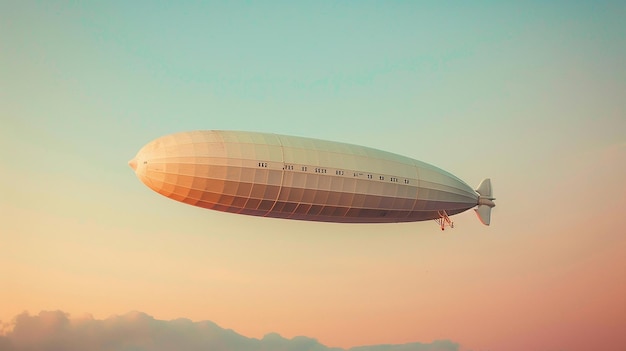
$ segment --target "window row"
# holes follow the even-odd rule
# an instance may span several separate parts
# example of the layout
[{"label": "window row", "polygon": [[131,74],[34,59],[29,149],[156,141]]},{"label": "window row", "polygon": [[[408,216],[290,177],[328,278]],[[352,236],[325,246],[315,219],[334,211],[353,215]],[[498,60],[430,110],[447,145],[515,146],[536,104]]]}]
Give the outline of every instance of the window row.
[{"label": "window row", "polygon": [[[323,174],[327,173],[327,169],[323,168],[315,167],[314,170],[315,173],[321,173]],[[283,166],[283,170],[294,170],[294,165],[287,164]],[[267,162],[258,162],[258,167],[265,168],[269,167]],[[336,170],[334,175],[345,175],[345,170]],[[399,182],[399,178],[395,177],[390,177],[388,181],[395,182]],[[352,176],[357,177],[363,175],[363,173],[354,172]],[[301,166],[301,171],[306,172],[309,168],[306,166]],[[367,179],[372,179],[375,177],[371,174],[367,174]],[[411,180],[407,179],[404,179],[404,184],[409,184]],[[385,176],[380,175],[379,180],[385,181]]]}]

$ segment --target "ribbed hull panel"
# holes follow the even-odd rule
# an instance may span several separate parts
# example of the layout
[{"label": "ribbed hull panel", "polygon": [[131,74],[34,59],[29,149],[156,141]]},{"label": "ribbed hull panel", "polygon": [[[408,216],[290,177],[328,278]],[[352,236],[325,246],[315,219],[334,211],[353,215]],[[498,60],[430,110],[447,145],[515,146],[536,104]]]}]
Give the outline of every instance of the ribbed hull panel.
[{"label": "ribbed hull panel", "polygon": [[199,131],[174,134],[157,139],[145,146],[136,156],[137,175],[145,184],[160,194],[181,202],[200,207],[227,212],[259,216],[315,221],[358,223],[379,223],[417,221],[439,218],[438,211],[445,210],[449,216],[476,206],[478,195],[465,183],[448,173],[425,163],[382,151],[353,145],[303,138],[259,133],[216,131]]}]

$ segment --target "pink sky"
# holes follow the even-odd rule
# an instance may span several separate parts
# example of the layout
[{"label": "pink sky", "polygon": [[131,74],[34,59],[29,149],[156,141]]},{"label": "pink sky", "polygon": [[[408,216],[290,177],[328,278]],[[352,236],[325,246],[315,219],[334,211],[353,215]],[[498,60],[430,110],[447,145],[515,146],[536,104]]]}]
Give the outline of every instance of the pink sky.
[{"label": "pink sky", "polygon": [[[346,347],[357,345],[450,339],[461,344],[462,349],[489,350],[565,349],[569,350],[618,349],[626,340],[622,331],[626,321],[626,240],[618,224],[626,190],[622,178],[626,149],[622,144],[598,152],[580,155],[558,183],[538,185],[534,190],[544,194],[542,202],[561,205],[544,212],[524,191],[507,191],[507,184],[518,181],[502,179],[492,227],[483,227],[471,212],[456,217],[457,228],[441,233],[434,223],[368,226],[311,223],[238,216],[207,211],[171,202],[147,192],[134,195],[162,205],[160,211],[175,210],[161,228],[149,223],[150,218],[158,218],[166,213],[127,215],[117,229],[97,228],[88,233],[91,223],[71,217],[41,215],[40,222],[18,225],[10,253],[0,271],[7,283],[1,294],[4,305],[1,318],[5,322],[24,310],[32,311],[59,309],[77,316],[87,312],[100,319],[138,309],[164,320],[183,317],[198,321],[207,319],[247,336],[259,338],[273,330],[286,337],[304,335],[318,338],[324,345]],[[149,221],[146,228],[135,233],[123,228],[137,221]],[[52,229],[60,227],[66,228],[65,241],[59,241]],[[10,217],[17,219],[26,213],[13,208]],[[596,201],[599,193],[620,195],[603,197],[604,201]],[[29,232],[41,233],[37,241]]]}]

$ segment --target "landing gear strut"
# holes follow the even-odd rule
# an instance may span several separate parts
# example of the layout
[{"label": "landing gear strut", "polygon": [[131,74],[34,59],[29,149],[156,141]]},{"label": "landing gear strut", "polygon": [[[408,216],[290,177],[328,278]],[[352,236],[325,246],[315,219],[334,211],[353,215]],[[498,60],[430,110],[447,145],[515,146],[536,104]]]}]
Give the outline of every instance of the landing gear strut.
[{"label": "landing gear strut", "polygon": [[439,218],[435,219],[435,220],[439,225],[442,231],[445,230],[445,227],[448,226],[451,228],[454,228],[454,224],[449,217],[446,211],[445,210],[442,210],[438,211]]}]

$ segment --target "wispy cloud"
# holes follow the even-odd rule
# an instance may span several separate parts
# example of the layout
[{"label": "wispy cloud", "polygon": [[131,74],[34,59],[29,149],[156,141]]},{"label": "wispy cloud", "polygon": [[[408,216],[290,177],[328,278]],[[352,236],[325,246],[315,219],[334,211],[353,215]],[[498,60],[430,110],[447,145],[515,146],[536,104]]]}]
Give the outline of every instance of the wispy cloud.
[{"label": "wispy cloud", "polygon": [[[36,315],[31,315],[25,312],[15,317],[9,328],[0,329],[0,351],[52,350],[135,351],[195,350],[288,351],[339,351],[344,349],[326,347],[314,339],[301,336],[287,339],[275,333],[268,334],[263,339],[248,338],[228,329],[223,329],[211,321],[194,322],[187,319],[179,319],[167,321],[158,320],[142,312],[133,312],[120,316],[113,316],[103,320],[98,320],[89,315],[73,318],[61,311],[43,311]],[[459,345],[446,339],[429,343],[413,343],[398,345],[378,345],[354,347],[350,351],[458,351]]]}]

